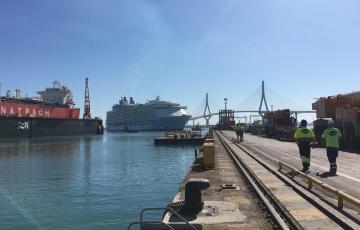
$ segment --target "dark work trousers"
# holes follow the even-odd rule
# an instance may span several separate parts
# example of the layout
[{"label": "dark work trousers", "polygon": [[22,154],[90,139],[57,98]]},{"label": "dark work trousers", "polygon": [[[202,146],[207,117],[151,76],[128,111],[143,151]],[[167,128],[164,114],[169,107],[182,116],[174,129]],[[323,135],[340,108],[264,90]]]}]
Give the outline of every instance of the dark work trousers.
[{"label": "dark work trousers", "polygon": [[310,142],[306,141],[299,141],[298,144],[300,154],[303,166],[303,170],[305,171],[309,170],[310,164],[310,159],[311,149]]},{"label": "dark work trousers", "polygon": [[241,131],[236,131],[237,138],[238,142],[239,140],[242,141],[243,141],[243,133],[245,132]]},{"label": "dark work trousers", "polygon": [[337,170],[337,166],[336,162],[338,155],[338,148],[336,148],[328,147],[327,150],[327,155],[330,165],[330,173],[335,174],[336,174]]}]

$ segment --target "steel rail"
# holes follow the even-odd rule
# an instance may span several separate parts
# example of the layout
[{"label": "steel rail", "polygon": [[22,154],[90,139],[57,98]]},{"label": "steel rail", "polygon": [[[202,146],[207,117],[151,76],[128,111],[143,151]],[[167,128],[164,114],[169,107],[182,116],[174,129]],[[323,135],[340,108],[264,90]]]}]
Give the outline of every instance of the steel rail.
[{"label": "steel rail", "polygon": [[264,190],[254,181],[253,177],[246,167],[246,166],[233,152],[218,133],[217,134],[219,138],[229,155],[235,163],[236,166],[241,172],[245,177],[257,194],[265,206],[266,208],[270,213],[276,223],[281,229],[286,230],[290,229],[289,227],[282,218],[282,217],[274,207],[268,199],[267,197],[262,190]]},{"label": "steel rail", "polygon": [[[359,220],[353,217],[343,213],[329,205],[320,198],[319,198],[318,194],[311,193],[285,175],[278,171],[273,169],[266,163],[262,160],[250,153],[249,151],[239,144],[236,143],[235,145],[244,152],[281,180],[290,187],[301,196],[313,205],[330,218],[336,223],[340,226],[346,229],[354,229],[355,227],[359,227]],[[228,140],[233,141],[229,137],[222,133],[221,135]],[[269,160],[274,160],[271,156]],[[276,160],[277,163],[279,164],[280,161]],[[253,148],[256,152],[256,148],[250,147]],[[300,175],[302,173],[299,171]]]}]

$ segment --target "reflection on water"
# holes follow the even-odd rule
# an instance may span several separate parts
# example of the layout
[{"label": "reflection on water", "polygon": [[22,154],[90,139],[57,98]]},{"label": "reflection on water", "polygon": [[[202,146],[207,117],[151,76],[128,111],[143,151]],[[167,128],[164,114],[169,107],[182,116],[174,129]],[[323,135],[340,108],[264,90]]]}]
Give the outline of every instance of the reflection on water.
[{"label": "reflection on water", "polygon": [[153,139],[163,133],[150,132],[146,133],[124,133],[108,134],[101,136],[22,139],[18,140],[10,139],[0,140],[0,229],[126,229],[127,223],[138,220],[138,215],[143,207],[158,207],[170,202],[177,190],[193,159],[193,149],[185,147],[157,147],[153,145]]},{"label": "reflection on water", "polygon": [[30,154],[28,153],[34,154],[48,152],[64,154],[75,152],[79,150],[80,146],[80,142],[84,141],[84,139],[90,139],[94,137],[73,137],[49,138],[17,139],[0,139],[0,156],[3,157],[6,155],[9,157],[14,157],[20,154]]}]

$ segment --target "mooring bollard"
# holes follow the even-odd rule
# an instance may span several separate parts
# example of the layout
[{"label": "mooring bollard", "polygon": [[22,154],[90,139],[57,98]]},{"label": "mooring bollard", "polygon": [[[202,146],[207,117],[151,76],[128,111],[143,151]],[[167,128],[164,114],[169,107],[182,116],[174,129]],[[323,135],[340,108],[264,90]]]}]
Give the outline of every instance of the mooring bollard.
[{"label": "mooring bollard", "polygon": [[204,203],[203,199],[202,198],[202,190],[204,190],[210,187],[210,182],[208,179],[204,178],[191,178],[187,183],[185,187],[185,203],[183,209],[181,210],[181,214],[193,215],[197,215],[203,209]]}]

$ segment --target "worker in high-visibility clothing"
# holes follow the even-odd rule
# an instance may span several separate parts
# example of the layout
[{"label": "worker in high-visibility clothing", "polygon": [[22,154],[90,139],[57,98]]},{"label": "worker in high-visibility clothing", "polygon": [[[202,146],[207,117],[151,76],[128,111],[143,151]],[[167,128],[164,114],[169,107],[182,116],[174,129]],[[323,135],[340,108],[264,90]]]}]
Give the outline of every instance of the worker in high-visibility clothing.
[{"label": "worker in high-visibility clothing", "polygon": [[240,140],[240,142],[244,140],[244,136],[243,138],[244,133],[244,129],[242,125],[243,124],[237,123],[234,129],[235,129],[236,135],[237,135],[237,139],[238,143]]},{"label": "worker in high-visibility clothing", "polygon": [[330,164],[330,168],[329,172],[331,176],[332,175],[335,176],[337,171],[337,166],[336,161],[338,156],[339,146],[339,141],[342,136],[341,132],[336,128],[334,126],[334,122],[335,121],[331,120],[328,123],[328,129],[326,129],[322,134],[322,138],[324,142],[325,140],[325,145],[327,149],[327,156]]},{"label": "worker in high-visibility clothing", "polygon": [[298,145],[299,150],[303,167],[302,172],[307,173],[309,172],[310,165],[311,145],[315,138],[315,135],[313,131],[307,128],[307,122],[306,120],[302,120],[300,126],[296,131],[294,137]]}]

